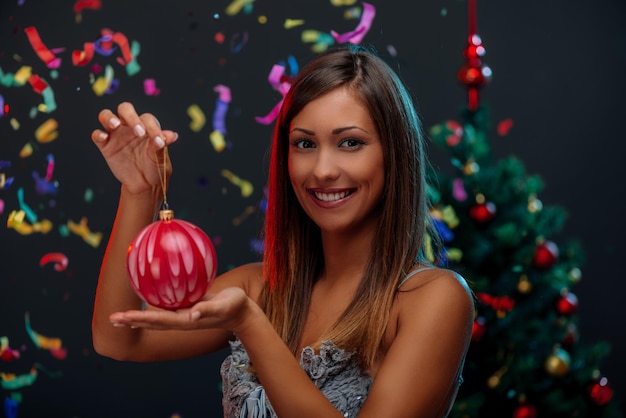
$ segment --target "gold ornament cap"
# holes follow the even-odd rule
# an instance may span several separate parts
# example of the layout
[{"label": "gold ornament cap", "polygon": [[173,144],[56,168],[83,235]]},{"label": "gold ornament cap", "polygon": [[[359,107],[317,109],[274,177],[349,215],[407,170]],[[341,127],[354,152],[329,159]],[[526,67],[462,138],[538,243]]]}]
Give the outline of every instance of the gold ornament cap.
[{"label": "gold ornament cap", "polygon": [[161,220],[168,221],[173,219],[174,217],[174,211],[170,209],[163,209],[159,211],[159,219]]}]

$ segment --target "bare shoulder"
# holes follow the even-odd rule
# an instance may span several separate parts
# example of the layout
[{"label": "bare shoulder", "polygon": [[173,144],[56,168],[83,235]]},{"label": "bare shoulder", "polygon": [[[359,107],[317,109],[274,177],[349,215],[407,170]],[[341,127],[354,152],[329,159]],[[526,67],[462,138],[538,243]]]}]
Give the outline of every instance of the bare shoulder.
[{"label": "bare shoulder", "polygon": [[398,299],[401,311],[408,310],[414,313],[421,310],[444,310],[451,313],[455,312],[459,315],[473,319],[474,301],[474,296],[466,280],[458,272],[443,268],[434,268],[418,272],[411,277],[400,287]]},{"label": "bare shoulder", "polygon": [[[414,274],[407,280],[403,284],[400,288],[400,292],[411,292],[414,290],[420,290],[424,292],[439,292],[450,288],[455,289],[470,296],[472,293],[466,280],[458,273],[452,270],[444,268],[428,268]],[[419,291],[414,293],[420,293]]]}]

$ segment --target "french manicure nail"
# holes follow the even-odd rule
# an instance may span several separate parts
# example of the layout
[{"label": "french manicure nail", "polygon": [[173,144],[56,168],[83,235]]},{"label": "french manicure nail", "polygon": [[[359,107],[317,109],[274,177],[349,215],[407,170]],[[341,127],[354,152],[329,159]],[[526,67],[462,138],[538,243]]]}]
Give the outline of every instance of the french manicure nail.
[{"label": "french manicure nail", "polygon": [[162,148],[165,146],[165,142],[160,136],[156,136],[154,139],[154,141],[158,148]]},{"label": "french manicure nail", "polygon": [[118,322],[112,322],[112,325],[115,327],[125,327],[125,324]]},{"label": "french manicure nail", "polygon": [[106,133],[102,132],[100,134],[99,132],[98,138],[99,140],[104,141],[107,139],[108,139],[108,135]]},{"label": "french manicure nail", "polygon": [[191,319],[194,320],[194,321],[199,319],[201,315],[202,314],[198,311],[195,311],[191,313]]},{"label": "french manicure nail", "polygon": [[109,124],[111,127],[112,128],[117,128],[120,124],[121,123],[119,119],[113,117],[109,120]]},{"label": "french manicure nail", "polygon": [[134,126],[133,130],[135,134],[139,137],[143,137],[145,134],[145,129],[139,124],[138,124]]}]

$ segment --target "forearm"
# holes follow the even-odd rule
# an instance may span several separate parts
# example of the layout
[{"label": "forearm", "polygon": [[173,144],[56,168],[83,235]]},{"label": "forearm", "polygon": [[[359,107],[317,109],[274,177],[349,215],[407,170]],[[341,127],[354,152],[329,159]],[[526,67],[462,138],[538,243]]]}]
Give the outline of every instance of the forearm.
[{"label": "forearm", "polygon": [[283,418],[298,417],[296,418],[342,417],[341,413],[334,407],[306,374],[295,357],[275,331],[271,324],[255,303],[252,308],[253,312],[244,323],[237,327],[235,333],[242,342],[250,358],[251,363],[260,382],[263,386],[271,403],[273,408],[279,417]]},{"label": "forearm", "polygon": [[101,354],[114,358],[123,359],[128,355],[124,351],[133,345],[140,336],[141,331],[124,327],[114,327],[108,319],[111,313],[132,309],[140,309],[142,305],[141,299],[135,294],[130,285],[126,268],[126,258],[129,245],[142,228],[152,222],[160,200],[158,190],[148,191],[141,194],[131,194],[122,185],[116,217],[113,226],[101,267],[96,293],[92,323],[93,342],[95,350]]}]

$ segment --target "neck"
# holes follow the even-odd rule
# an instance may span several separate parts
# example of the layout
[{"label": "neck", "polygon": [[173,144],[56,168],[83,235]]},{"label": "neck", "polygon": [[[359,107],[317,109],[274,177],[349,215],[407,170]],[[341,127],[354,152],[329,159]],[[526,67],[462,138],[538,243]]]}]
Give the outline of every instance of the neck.
[{"label": "neck", "polygon": [[322,242],[324,258],[324,267],[320,279],[327,282],[355,283],[359,282],[364,272],[371,255],[372,240],[374,239],[374,228],[373,226],[346,233],[338,233],[322,232]]}]

